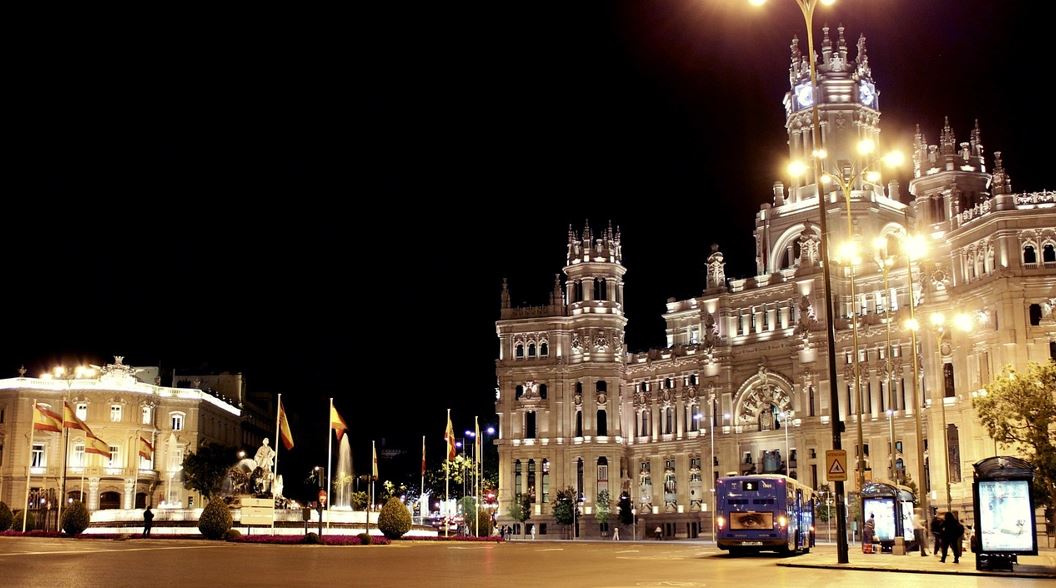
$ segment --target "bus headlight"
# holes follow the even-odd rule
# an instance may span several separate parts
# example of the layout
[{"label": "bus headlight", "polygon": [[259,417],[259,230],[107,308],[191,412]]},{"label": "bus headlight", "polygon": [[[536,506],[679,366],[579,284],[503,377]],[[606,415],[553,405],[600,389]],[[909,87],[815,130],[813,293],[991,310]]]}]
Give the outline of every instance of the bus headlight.
[{"label": "bus headlight", "polygon": [[778,519],[778,523],[781,528],[785,527],[787,523],[787,520],[785,516],[780,516]]},{"label": "bus headlight", "polygon": [[717,524],[719,529],[723,529],[726,521],[725,518],[721,516],[717,518]]}]

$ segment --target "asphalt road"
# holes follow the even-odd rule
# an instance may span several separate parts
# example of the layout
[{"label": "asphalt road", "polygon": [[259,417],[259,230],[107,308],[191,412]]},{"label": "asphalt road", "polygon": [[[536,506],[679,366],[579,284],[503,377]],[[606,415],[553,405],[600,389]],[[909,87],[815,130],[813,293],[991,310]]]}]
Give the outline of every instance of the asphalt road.
[{"label": "asphalt road", "polygon": [[418,542],[396,542],[389,546],[287,546],[175,540],[70,540],[0,537],[0,586],[53,588],[64,586],[115,588],[121,587],[292,586],[451,586],[479,588],[497,586],[651,587],[656,586],[766,588],[781,586],[807,586],[814,588],[861,586],[896,587],[1003,586],[1011,582],[1018,588],[1034,585],[1052,587],[1051,580],[943,576],[780,567],[776,556],[732,558],[710,546],[699,543],[657,542],[568,542],[546,541],[497,544]]}]

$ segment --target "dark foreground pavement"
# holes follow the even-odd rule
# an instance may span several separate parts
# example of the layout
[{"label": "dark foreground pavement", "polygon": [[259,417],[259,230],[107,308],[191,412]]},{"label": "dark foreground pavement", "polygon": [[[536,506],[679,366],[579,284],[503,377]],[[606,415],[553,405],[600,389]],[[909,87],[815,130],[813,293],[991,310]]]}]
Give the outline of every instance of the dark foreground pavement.
[{"label": "dark foreground pavement", "polygon": [[[89,586],[106,588],[179,586],[184,587],[227,586],[403,586],[514,587],[518,586],[635,587],[667,586],[748,588],[752,587],[805,586],[823,588],[876,585],[886,588],[921,585],[925,578],[914,574],[883,574],[862,570],[786,567],[778,564],[807,559],[770,556],[732,558],[707,544],[686,542],[520,542],[509,544],[397,542],[389,546],[287,546],[158,539],[121,541],[0,537],[0,586],[31,587]],[[953,586],[1008,586],[1008,577],[938,575],[926,578],[929,588]],[[1015,586],[1053,586],[1051,579],[1014,579]]]}]

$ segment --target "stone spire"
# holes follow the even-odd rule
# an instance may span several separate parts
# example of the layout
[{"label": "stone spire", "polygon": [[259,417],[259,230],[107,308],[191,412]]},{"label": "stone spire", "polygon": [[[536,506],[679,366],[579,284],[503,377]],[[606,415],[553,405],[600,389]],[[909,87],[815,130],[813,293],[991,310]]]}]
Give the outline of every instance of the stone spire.
[{"label": "stone spire", "polygon": [[832,42],[829,33],[829,27],[826,23],[822,28],[823,33],[822,50],[823,63],[827,63],[830,61],[832,54]]},{"label": "stone spire", "polygon": [[922,167],[926,157],[927,147],[926,139],[920,129],[920,125],[917,124],[914,136],[912,157],[913,161],[913,167],[914,177],[921,177],[922,173]]},{"label": "stone spire", "polygon": [[837,27],[838,35],[838,49],[839,55],[842,61],[846,62],[848,57],[848,48],[844,34],[845,28],[842,23]]},{"label": "stone spire", "polygon": [[706,262],[707,268],[707,273],[706,290],[718,289],[725,288],[724,257],[723,253],[719,249],[718,244],[712,244],[711,249],[712,253],[708,257]]},{"label": "stone spire", "polygon": [[984,150],[981,138],[981,132],[978,119],[975,119],[975,125],[970,135],[971,154],[976,157],[982,157],[984,154]]},{"label": "stone spire", "polygon": [[[866,44],[866,38],[864,34],[861,34],[857,43],[857,57],[856,55],[857,73],[859,78],[872,80],[871,73],[871,69],[869,65]],[[842,52],[846,53],[845,48]]]},{"label": "stone spire", "polygon": [[790,86],[795,86],[798,82],[802,75],[801,64],[803,60],[803,56],[799,46],[799,41],[797,36],[794,36],[790,47],[791,59],[790,68],[789,72]]},{"label": "stone spire", "polygon": [[506,309],[510,308],[510,296],[508,287],[507,278],[504,277],[502,281],[501,302],[501,308]]},{"label": "stone spire", "polygon": [[994,151],[994,161],[993,184],[992,192],[994,195],[1011,194],[1012,190],[1010,178],[1003,166],[1002,151]]},{"label": "stone spire", "polygon": [[944,126],[940,135],[940,153],[943,155],[951,155],[955,153],[957,143],[955,135],[949,123],[948,116],[944,119]]},{"label": "stone spire", "polygon": [[563,299],[561,281],[561,274],[555,274],[553,290],[551,296],[551,304],[557,306],[563,306]]}]

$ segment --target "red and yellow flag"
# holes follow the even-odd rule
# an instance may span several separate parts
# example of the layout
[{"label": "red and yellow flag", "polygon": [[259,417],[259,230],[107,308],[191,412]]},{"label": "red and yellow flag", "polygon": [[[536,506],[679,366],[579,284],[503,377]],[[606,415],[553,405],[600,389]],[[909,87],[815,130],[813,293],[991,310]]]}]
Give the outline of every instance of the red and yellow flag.
[{"label": "red and yellow flag", "polygon": [[422,447],[421,472],[422,477],[426,474],[427,465],[426,462],[426,453],[425,440],[425,436],[423,436]]},{"label": "red and yellow flag", "polygon": [[285,410],[280,399],[278,403],[279,427],[279,435],[284,446],[287,450],[291,450],[294,446],[294,442],[292,437],[292,433],[290,428]]},{"label": "red and yellow flag", "polygon": [[450,414],[448,414],[447,424],[445,432],[445,440],[447,444],[447,460],[454,460],[456,456],[456,447],[455,436],[452,422],[450,418]]},{"label": "red and yellow flag", "polygon": [[64,401],[63,414],[63,427],[73,429],[78,429],[83,431],[90,436],[92,433],[87,424],[76,416],[76,412],[69,402]]},{"label": "red and yellow flag", "polygon": [[139,438],[139,447],[138,454],[145,459],[150,460],[152,456],[154,448],[152,444],[148,440],[141,436]]},{"label": "red and yellow flag", "polygon": [[63,421],[63,417],[40,403],[34,404],[33,419],[33,428],[37,431],[61,432]]},{"label": "red and yellow flag", "polygon": [[103,456],[108,460],[112,459],[112,455],[108,444],[95,436],[86,434],[85,443],[86,441],[85,452]]},{"label": "red and yellow flag", "polygon": [[377,481],[378,477],[378,464],[376,448],[374,441],[372,441],[372,479]]},{"label": "red and yellow flag", "polygon": [[335,430],[339,441],[341,440],[348,427],[345,422],[338,413],[331,402],[330,411],[331,428]]}]

